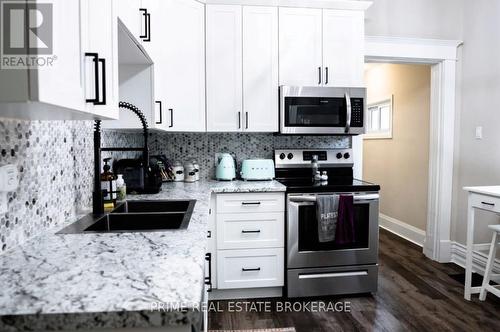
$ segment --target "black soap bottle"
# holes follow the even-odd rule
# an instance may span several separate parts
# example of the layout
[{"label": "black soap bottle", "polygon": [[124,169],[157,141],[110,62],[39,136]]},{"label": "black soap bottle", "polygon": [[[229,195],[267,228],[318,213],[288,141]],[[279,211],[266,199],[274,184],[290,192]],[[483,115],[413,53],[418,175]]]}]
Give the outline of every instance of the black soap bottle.
[{"label": "black soap bottle", "polygon": [[104,204],[105,209],[114,208],[114,204],[116,200],[116,180],[114,174],[110,171],[112,167],[108,164],[111,158],[106,158],[102,160],[104,161],[103,171],[100,176],[101,180],[101,189],[106,190],[106,194],[104,196]]}]

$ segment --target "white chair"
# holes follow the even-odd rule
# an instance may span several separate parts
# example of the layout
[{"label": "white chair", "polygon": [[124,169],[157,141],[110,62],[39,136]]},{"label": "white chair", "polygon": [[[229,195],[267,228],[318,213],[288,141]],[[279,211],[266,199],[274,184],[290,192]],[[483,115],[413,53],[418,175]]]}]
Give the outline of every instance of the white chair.
[{"label": "white chair", "polygon": [[499,237],[500,231],[500,225],[489,225],[488,227],[493,230],[493,235],[488,259],[482,285],[481,287],[479,299],[483,302],[486,298],[487,292],[490,292],[500,298],[500,286],[496,286],[490,285],[490,279],[500,277],[500,274],[492,274],[492,272],[495,260],[496,254],[500,239]]}]

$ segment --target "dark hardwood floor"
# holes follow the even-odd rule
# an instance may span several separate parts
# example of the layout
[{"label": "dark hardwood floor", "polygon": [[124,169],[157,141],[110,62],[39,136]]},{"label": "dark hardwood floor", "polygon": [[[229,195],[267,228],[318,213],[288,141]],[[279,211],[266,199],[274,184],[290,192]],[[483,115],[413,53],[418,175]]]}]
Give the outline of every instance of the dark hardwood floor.
[{"label": "dark hardwood floor", "polygon": [[[209,312],[209,330],[225,329],[255,329],[262,328],[295,327],[297,332],[336,331],[500,331],[500,300],[489,294],[485,302],[480,302],[476,295],[470,303],[463,299],[463,286],[448,275],[463,272],[463,269],[453,264],[439,264],[424,257],[421,248],[386,231],[381,230],[380,234],[379,265],[379,288],[376,294],[370,295],[312,299],[301,299],[297,302],[317,301],[326,302],[351,302],[351,312],[278,312],[274,311],[228,312],[228,301],[218,301],[211,305],[219,305],[223,312]],[[287,301],[287,299],[270,300],[273,306],[277,301]],[[255,299],[256,304],[264,299]]]}]

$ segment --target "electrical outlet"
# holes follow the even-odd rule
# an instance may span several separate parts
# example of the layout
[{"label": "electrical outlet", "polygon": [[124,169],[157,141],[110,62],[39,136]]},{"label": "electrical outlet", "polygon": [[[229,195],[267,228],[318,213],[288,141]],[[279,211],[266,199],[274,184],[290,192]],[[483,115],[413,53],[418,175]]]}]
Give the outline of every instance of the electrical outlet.
[{"label": "electrical outlet", "polygon": [[0,214],[3,214],[7,212],[7,193],[16,190],[19,182],[18,177],[18,171],[16,165],[6,165],[1,167],[0,168]]}]

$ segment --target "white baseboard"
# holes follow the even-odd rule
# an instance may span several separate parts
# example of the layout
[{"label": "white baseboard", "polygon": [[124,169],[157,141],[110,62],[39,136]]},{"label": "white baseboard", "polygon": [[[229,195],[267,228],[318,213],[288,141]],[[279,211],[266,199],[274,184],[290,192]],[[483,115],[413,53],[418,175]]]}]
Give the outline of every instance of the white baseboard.
[{"label": "white baseboard", "polygon": [[[452,262],[464,268],[465,268],[466,252],[466,246],[457,242],[453,242],[451,248],[451,262]],[[473,272],[476,272],[484,276],[484,272],[488,258],[488,254],[480,251],[473,251]],[[500,273],[500,260],[496,259],[493,271],[496,273]],[[487,249],[486,247],[483,249]]]},{"label": "white baseboard", "polygon": [[379,226],[419,246],[423,247],[425,240],[426,232],[396,219],[380,213],[379,216]]}]

